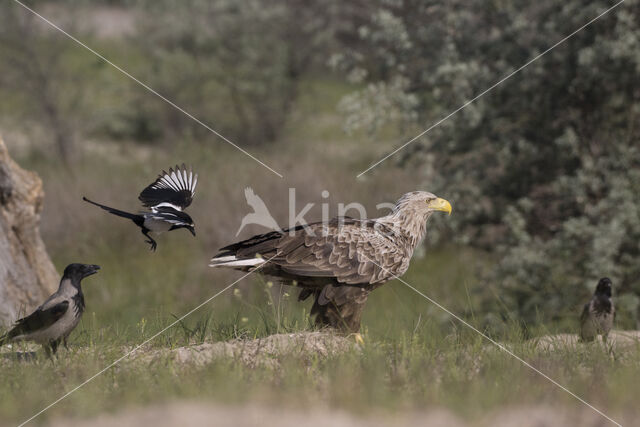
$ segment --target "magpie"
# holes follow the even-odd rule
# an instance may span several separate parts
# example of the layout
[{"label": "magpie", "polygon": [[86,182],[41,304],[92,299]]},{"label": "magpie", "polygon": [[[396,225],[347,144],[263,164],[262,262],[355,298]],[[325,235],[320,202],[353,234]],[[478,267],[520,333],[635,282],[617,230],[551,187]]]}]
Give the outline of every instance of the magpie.
[{"label": "magpie", "polygon": [[608,334],[612,328],[615,315],[615,309],[611,299],[612,295],[612,281],[608,278],[601,278],[598,283],[594,294],[590,301],[585,305],[580,318],[581,329],[580,334],[581,341],[585,342],[589,342],[594,340],[598,334],[602,334],[603,340],[606,342]]},{"label": "magpie", "polygon": [[79,322],[85,308],[84,298],[81,287],[81,282],[84,278],[94,274],[101,268],[97,265],[79,264],[75,263],[67,266],[62,277],[58,290],[33,312],[28,316],[17,320],[14,327],[10,331],[0,338],[0,346],[10,342],[25,341],[33,341],[42,345],[49,356],[55,354],[61,341],[67,349],[67,338]]},{"label": "magpie", "polygon": [[83,200],[99,207],[112,214],[132,220],[142,230],[142,234],[147,238],[146,242],[151,245],[150,250],[155,251],[158,243],[148,234],[151,232],[160,233],[186,227],[195,237],[195,226],[191,217],[182,211],[192,203],[198,178],[198,174],[193,174],[191,169],[187,170],[183,163],[182,168],[176,166],[175,171],[170,167],[169,172],[163,171],[153,183],[148,186],[140,193],[139,198],[145,208],[149,208],[151,212],[142,212],[138,214],[133,214],[106,206],[92,201],[83,196]]}]

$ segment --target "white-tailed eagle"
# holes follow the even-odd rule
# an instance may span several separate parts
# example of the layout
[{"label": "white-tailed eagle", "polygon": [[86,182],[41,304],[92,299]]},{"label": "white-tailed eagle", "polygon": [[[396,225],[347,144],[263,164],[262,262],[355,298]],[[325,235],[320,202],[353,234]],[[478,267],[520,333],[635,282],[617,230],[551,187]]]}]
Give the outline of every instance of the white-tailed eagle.
[{"label": "white-tailed eagle", "polygon": [[259,235],[224,247],[211,261],[210,267],[225,267],[245,271],[251,271],[259,267],[261,273],[275,278],[287,285],[296,285],[302,289],[298,300],[304,300],[310,296],[315,297],[312,312],[318,325],[330,326],[346,331],[358,332],[360,325],[361,315],[369,293],[384,283],[405,273],[415,249],[426,234],[426,223],[433,212],[440,211],[451,213],[451,203],[428,192],[417,191],[402,195],[389,215],[375,219],[360,220],[347,217],[338,217],[327,223],[314,223]]}]

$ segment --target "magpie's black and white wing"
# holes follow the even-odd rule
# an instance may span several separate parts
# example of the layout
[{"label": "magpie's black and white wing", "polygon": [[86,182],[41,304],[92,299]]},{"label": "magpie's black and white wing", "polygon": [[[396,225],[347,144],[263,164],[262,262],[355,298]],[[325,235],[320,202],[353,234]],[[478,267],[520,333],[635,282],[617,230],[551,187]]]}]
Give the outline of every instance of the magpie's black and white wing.
[{"label": "magpie's black and white wing", "polygon": [[[153,212],[144,214],[145,218],[149,220],[167,223],[173,225],[185,225],[189,224],[189,216],[185,213],[181,211],[176,210],[169,206],[158,206],[153,208]],[[160,231],[158,230],[151,230],[154,231]]]},{"label": "magpie's black and white wing", "polygon": [[69,306],[69,302],[65,300],[45,308],[40,307],[28,316],[17,320],[13,329],[7,333],[7,337],[10,338],[25,336],[47,328],[52,325],[62,317],[67,311]]},{"label": "magpie's black and white wing", "polygon": [[153,211],[160,207],[171,207],[177,210],[181,211],[189,206],[192,202],[195,192],[198,177],[190,168],[188,171],[183,163],[182,167],[176,166],[174,171],[171,167],[168,172],[164,171],[158,177],[155,182],[144,189],[140,194],[139,199],[145,207],[149,208]]}]

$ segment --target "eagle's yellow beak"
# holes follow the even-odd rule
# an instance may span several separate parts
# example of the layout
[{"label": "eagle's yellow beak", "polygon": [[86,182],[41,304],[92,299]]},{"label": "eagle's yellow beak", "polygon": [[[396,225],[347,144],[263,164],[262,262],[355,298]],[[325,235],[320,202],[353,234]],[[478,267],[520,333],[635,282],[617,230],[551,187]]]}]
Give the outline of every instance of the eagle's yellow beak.
[{"label": "eagle's yellow beak", "polygon": [[446,212],[450,215],[452,211],[452,209],[451,205],[447,200],[440,198],[436,198],[436,199],[429,202],[428,203],[428,207],[434,210]]}]

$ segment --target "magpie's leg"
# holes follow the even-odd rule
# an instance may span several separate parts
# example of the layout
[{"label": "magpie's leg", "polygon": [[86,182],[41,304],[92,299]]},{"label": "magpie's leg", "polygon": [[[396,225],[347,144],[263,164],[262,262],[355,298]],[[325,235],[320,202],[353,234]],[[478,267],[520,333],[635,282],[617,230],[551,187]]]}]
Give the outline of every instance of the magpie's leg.
[{"label": "magpie's leg", "polygon": [[155,251],[157,247],[157,244],[155,240],[148,234],[150,230],[146,229],[147,228],[142,228],[142,234],[149,239],[145,241],[145,242],[150,244],[151,246],[150,250],[153,251]]}]

